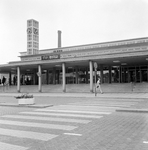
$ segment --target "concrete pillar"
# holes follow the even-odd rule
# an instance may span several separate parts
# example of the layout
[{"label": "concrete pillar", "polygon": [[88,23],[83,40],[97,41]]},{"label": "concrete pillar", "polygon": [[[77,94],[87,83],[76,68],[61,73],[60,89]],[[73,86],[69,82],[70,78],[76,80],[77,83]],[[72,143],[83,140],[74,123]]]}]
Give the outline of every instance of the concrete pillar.
[{"label": "concrete pillar", "polygon": [[76,65],[76,84],[78,84],[78,67]]},{"label": "concrete pillar", "polygon": [[17,92],[20,92],[20,67],[17,67]]},{"label": "concrete pillar", "polygon": [[41,92],[42,92],[42,74],[41,65],[38,65],[38,91]]},{"label": "concrete pillar", "polygon": [[104,83],[103,78],[103,65],[101,63],[100,67],[100,71],[101,79],[101,83]]},{"label": "concrete pillar", "polygon": [[63,87],[63,92],[66,92],[66,77],[65,74],[66,76],[65,69],[66,71],[65,67],[65,63],[62,63],[62,75]]},{"label": "concrete pillar", "polygon": [[61,34],[62,32],[58,30],[58,48],[62,47],[61,46]]},{"label": "concrete pillar", "polygon": [[94,93],[93,92],[93,65],[92,61],[89,61],[90,74],[90,92]]}]

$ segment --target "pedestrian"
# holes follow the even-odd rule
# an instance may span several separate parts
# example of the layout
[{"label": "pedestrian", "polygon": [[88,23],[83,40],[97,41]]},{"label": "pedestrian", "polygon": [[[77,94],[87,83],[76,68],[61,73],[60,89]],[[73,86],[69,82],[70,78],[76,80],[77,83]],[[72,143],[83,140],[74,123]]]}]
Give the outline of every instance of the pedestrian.
[{"label": "pedestrian", "polygon": [[21,85],[23,85],[23,76],[22,74],[21,81]]},{"label": "pedestrian", "polygon": [[9,82],[7,78],[5,78],[5,87],[3,88],[6,88],[2,90],[8,90],[9,84]]},{"label": "pedestrian", "polygon": [[3,87],[5,85],[6,79],[3,75],[2,81]]},{"label": "pedestrian", "polygon": [[99,76],[98,78],[96,88],[98,88],[100,91],[102,95],[103,93],[101,87],[100,83],[101,85],[101,80]]},{"label": "pedestrian", "polygon": [[13,84],[16,85],[16,76],[14,76],[13,79]]}]

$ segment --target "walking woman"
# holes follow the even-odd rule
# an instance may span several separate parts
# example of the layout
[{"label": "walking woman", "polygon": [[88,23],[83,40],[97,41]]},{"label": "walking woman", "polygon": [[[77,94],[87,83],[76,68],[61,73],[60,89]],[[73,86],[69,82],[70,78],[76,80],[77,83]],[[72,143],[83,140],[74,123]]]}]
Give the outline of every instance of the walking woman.
[{"label": "walking woman", "polygon": [[101,80],[99,76],[98,78],[96,87],[100,90],[101,94],[103,94],[101,87],[100,83],[101,85]]}]

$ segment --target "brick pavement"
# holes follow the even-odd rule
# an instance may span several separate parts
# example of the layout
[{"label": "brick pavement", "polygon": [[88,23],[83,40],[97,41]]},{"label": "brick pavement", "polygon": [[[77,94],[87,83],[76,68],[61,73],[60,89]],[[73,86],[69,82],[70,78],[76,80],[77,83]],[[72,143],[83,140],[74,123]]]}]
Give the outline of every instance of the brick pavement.
[{"label": "brick pavement", "polygon": [[110,116],[107,116],[99,120],[94,121],[90,123],[84,127],[79,128],[74,131],[74,133],[79,133],[83,135],[84,136],[79,137],[75,136],[62,135],[53,140],[46,143],[41,144],[37,144],[28,150],[39,150],[43,149],[60,150],[112,150],[137,150],[141,149],[142,150],[146,150],[148,147],[148,145],[143,143],[143,141],[148,140],[147,134],[148,128],[147,126],[148,124],[145,118],[148,115],[139,114],[137,115],[129,113],[117,113]]},{"label": "brick pavement", "polygon": [[[53,139],[46,142],[36,140],[22,139],[16,137],[14,138],[10,136],[0,135],[0,142],[2,142],[20,146],[27,147],[27,150],[77,150],[134,150],[147,150],[148,146],[147,141],[148,143],[148,121],[147,123],[148,113],[117,112],[113,111],[110,115],[103,115],[103,117],[99,119],[91,119],[92,121],[87,124],[70,123],[58,122],[58,124],[78,126],[79,127],[69,132],[69,133],[73,133],[83,135],[81,136],[63,134],[67,132],[67,131],[64,132],[60,130],[51,129],[53,130],[29,127],[15,126],[0,124],[0,128],[5,129],[19,130],[44,133],[55,134],[59,136]],[[111,107],[120,103],[125,104],[128,106],[138,108],[142,108],[147,101],[146,95],[139,99],[135,96],[140,96],[139,94],[125,98],[125,96],[118,98],[119,94],[116,94],[112,97],[108,95],[103,97],[100,94],[97,98],[93,98],[90,96],[80,97],[70,97],[68,94],[66,97],[62,96],[63,97],[48,96],[45,94],[42,96],[36,94],[36,99],[38,103],[51,103],[58,107],[58,105],[66,105],[71,104],[79,105],[93,103],[96,105],[98,102],[98,109],[102,108],[102,106],[105,106],[104,111],[108,108],[107,103],[113,104]],[[11,114],[15,115],[23,111],[27,112],[31,112],[35,110],[31,108],[15,108],[9,107],[9,109],[5,107],[0,107],[2,109],[1,112],[6,111],[2,115]],[[6,102],[12,101],[12,97],[8,97],[3,95],[4,101],[6,97],[7,98]],[[19,119],[9,118],[9,120],[16,121]],[[31,122],[35,122],[37,123],[41,121],[37,121],[31,120]],[[19,120],[26,122],[23,118]],[[46,121],[42,121],[43,124],[48,122]],[[59,111],[55,113],[61,114]],[[7,120],[5,117],[3,120]]]}]

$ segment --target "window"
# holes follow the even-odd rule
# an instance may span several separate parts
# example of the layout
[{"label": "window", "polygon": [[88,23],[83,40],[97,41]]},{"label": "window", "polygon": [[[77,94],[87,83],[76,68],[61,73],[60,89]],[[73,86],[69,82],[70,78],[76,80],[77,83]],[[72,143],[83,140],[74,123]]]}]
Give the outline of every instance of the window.
[{"label": "window", "polygon": [[32,54],[32,49],[28,49],[28,54]]},{"label": "window", "polygon": [[37,21],[33,21],[33,26],[38,28],[38,22]]},{"label": "window", "polygon": [[27,38],[28,40],[32,40],[32,35],[28,35]]},{"label": "window", "polygon": [[33,35],[33,39],[34,41],[38,41],[38,36],[37,35]]},{"label": "window", "polygon": [[27,46],[28,44],[28,47],[32,47],[32,42],[28,42]]},{"label": "window", "polygon": [[32,20],[28,21],[28,26],[32,26],[32,21],[30,21]]}]

